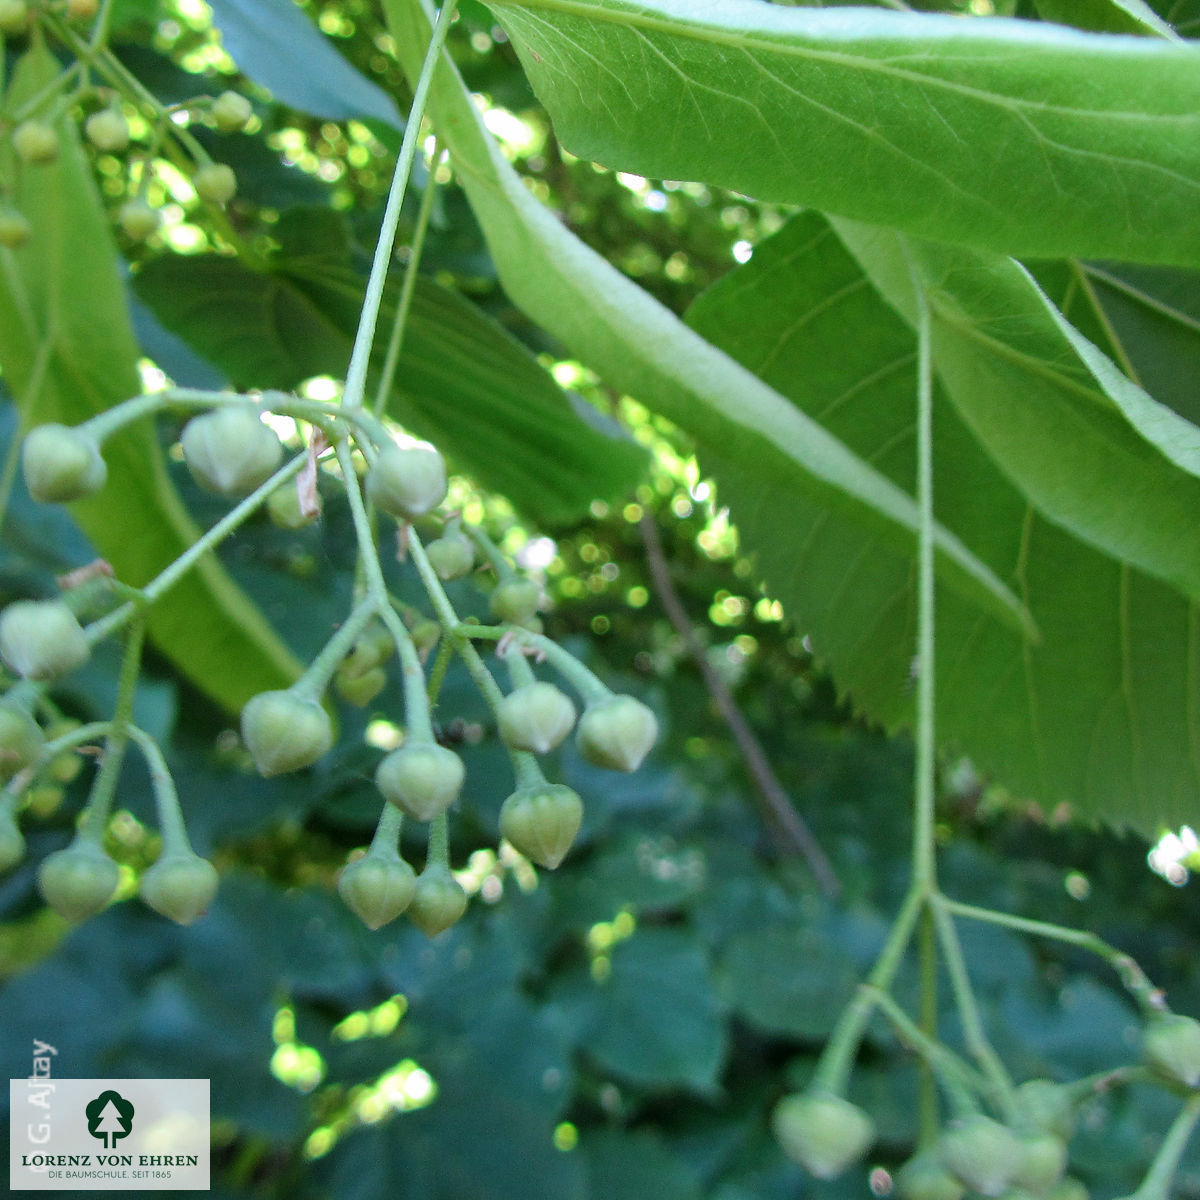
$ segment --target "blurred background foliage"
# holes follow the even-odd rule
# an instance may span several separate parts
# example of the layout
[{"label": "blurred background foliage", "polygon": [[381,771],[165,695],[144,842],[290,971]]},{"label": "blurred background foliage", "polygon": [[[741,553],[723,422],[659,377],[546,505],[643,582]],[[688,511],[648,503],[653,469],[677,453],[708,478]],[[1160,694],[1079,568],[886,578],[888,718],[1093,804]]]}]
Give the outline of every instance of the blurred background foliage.
[{"label": "blurred background foliage", "polygon": [[[369,934],[333,890],[347,853],[370,840],[380,802],[369,781],[403,706],[395,681],[364,711],[341,705],[338,748],[303,776],[262,781],[252,772],[231,720],[160,659],[146,664],[136,719],[165,745],[196,849],[221,867],[223,884],[213,911],[190,930],[176,929],[131,898],[74,930],[39,902],[35,864],[68,842],[92,772],[71,773],[28,797],[28,861],[0,882],[0,1057],[9,1078],[27,1075],[33,1037],[55,1044],[58,1074],[211,1078],[217,1196],[421,1200],[701,1200],[861,1196],[914,1144],[915,1062],[881,1023],[874,1026],[850,1095],[874,1114],[882,1136],[866,1167],[833,1184],[804,1180],[768,1135],[765,1115],[783,1092],[804,1084],[837,1013],[878,951],[906,882],[911,749],[857,720],[756,577],[716,496],[675,429],[604,388],[507,303],[465,200],[450,181],[440,192],[422,270],[523,341],[557,379],[652,452],[643,483],[551,528],[534,527],[513,504],[460,474],[457,496],[548,588],[547,632],[660,714],[665,736],[643,770],[619,779],[586,765],[568,745],[552,768],[588,802],[583,835],[566,863],[551,875],[498,848],[497,811],[507,789],[505,755],[482,703],[459,666],[448,674],[436,716],[467,759],[467,786],[452,828],[452,858],[474,900],[462,923],[432,942],[404,921]],[[315,208],[342,214],[355,267],[366,266],[408,95],[374,5],[359,0],[307,5],[307,17],[335,46],[370,118],[338,111],[337,74],[277,69],[306,48],[248,36],[254,18],[292,8],[223,0],[114,0],[114,43],[123,62],[166,104],[238,88],[254,100],[255,118],[244,135],[198,134],[240,177],[232,226],[265,259],[285,246],[287,226]],[[940,827],[945,891],[972,902],[1090,929],[1135,956],[1180,1012],[1200,1012],[1200,920],[1180,841],[1149,870],[1146,844],[1060,819],[1049,823],[957,762],[945,764]],[[487,9],[465,0],[451,49],[496,134],[533,189],[583,238],[678,313],[783,220],[776,210],[704,187],[616,175],[562,153]],[[1138,1017],[1117,983],[1094,958],[983,926],[962,931],[991,1032],[1016,1077],[1075,1078],[1136,1056]],[[320,525],[291,533],[256,520],[221,551],[224,563],[303,660],[347,611],[355,553],[347,509],[331,488]],[[187,259],[220,245],[220,233],[191,204],[186,184],[160,169],[150,194],[167,212],[161,240],[123,243],[148,378],[217,387],[237,372],[169,331],[169,285],[188,284]],[[1136,1187],[1170,1117],[1170,1102],[1147,1088],[1094,1104],[1072,1146],[1073,1170],[1103,1199]],[[0,545],[0,600],[52,592],[55,576],[95,556],[65,513],[33,504],[16,484]],[[762,799],[713,697],[712,678],[721,680],[837,875],[838,895],[821,890],[794,839]],[[135,760],[125,766],[109,849],[127,867],[126,894],[157,848],[147,779]],[[111,646],[55,693],[66,717],[95,720],[110,714],[120,656]],[[651,522],[707,672],[667,610],[648,555]],[[173,451],[179,427],[159,425],[175,483],[202,524],[222,510],[194,488]],[[131,186],[122,160],[95,155],[104,196],[114,213]],[[470,580],[454,586],[461,612],[485,612],[487,593]],[[1192,1154],[1178,1194],[1200,1197],[1200,1156]],[[408,570],[392,565],[394,591],[419,605]],[[422,831],[407,829],[405,851],[420,862]],[[401,242],[414,222],[420,186],[407,205]],[[944,987],[946,1040],[958,1039]],[[239,75],[221,39],[238,47]]]}]

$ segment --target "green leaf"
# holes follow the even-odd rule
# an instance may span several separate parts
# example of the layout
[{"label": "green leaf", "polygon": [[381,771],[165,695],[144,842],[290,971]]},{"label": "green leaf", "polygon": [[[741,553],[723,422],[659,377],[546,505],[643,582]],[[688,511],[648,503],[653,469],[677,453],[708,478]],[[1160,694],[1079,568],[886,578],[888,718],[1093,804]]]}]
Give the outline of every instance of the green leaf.
[{"label": "green leaf", "polygon": [[1037,10],[1044,19],[1094,31],[1114,33],[1149,34],[1171,38],[1177,38],[1176,31],[1142,0],[1036,0]]},{"label": "green leaf", "polygon": [[580,1147],[586,1162],[589,1200],[644,1200],[651,1195],[657,1200],[699,1200],[701,1193],[697,1179],[686,1163],[667,1149],[652,1131],[641,1129],[629,1131],[601,1130],[584,1137]]},{"label": "green leaf", "polygon": [[916,327],[914,286],[919,286],[929,307],[935,371],[963,419],[991,457],[1044,516],[1104,552],[1174,586],[1200,601],[1200,429],[1141,391],[1064,319],[1024,268],[1011,259],[971,250],[918,242],[884,230],[838,221],[835,227],[882,295]]},{"label": "green leaf", "polygon": [[[12,270],[0,275],[0,357],[9,389],[17,399],[24,427],[47,420],[75,424],[142,391],[137,369],[138,351],[130,326],[116,250],[73,120],[65,116],[55,122],[61,150],[56,164],[15,171],[7,141],[0,148],[0,175],[16,181],[11,200],[34,224],[33,242],[11,256]],[[204,560],[149,611],[149,630],[157,645],[205,692],[232,711],[258,690],[287,686],[301,668],[260,613],[212,556]],[[72,505],[71,514],[123,582],[143,585],[192,544],[198,533],[170,482],[154,430],[141,421],[105,442],[104,453],[109,469],[107,485],[98,495]],[[46,50],[31,50],[19,61],[9,93],[10,105],[35,94],[59,73],[59,64]]]},{"label": "green leaf", "polygon": [[699,1092],[715,1088],[725,1054],[725,1028],[705,957],[696,938],[672,929],[647,929],[614,946],[611,957],[611,973],[595,995],[595,1022],[584,1038],[583,1047],[599,1066],[646,1088],[688,1087]]},{"label": "green leaf", "polygon": [[213,22],[221,34],[223,45],[241,71],[256,83],[268,89],[278,101],[303,112],[333,120],[371,117],[402,130],[404,121],[391,96],[343,58],[303,11],[289,0],[212,0]]},{"label": "green leaf", "polygon": [[731,0],[697,6],[685,0],[497,0],[494,6],[565,146],[581,157],[652,178],[699,180],[769,200],[795,203],[937,239],[968,243],[1019,256],[1089,256],[1183,264],[1200,262],[1200,48],[1182,43],[1089,34],[1034,22],[853,10],[809,10]]},{"label": "green leaf", "polygon": [[[646,452],[615,429],[616,437],[587,422],[527,350],[468,301],[426,278],[416,288],[389,412],[415,432],[433,441],[484,486],[502,493],[539,522],[552,523],[578,518],[598,496],[612,500],[631,490],[644,470]],[[165,257],[147,264],[136,278],[135,289],[163,324],[227,374],[236,387],[291,389],[310,376],[345,374],[365,283],[348,266],[329,255],[315,255],[306,260],[280,259],[277,270],[261,274],[226,256]],[[394,289],[385,307],[383,327],[387,329],[395,304]]]},{"label": "green leaf", "polygon": [[[613,385],[679,424],[702,446],[721,453],[732,471],[771,487],[776,508],[795,502],[817,504],[845,515],[884,544],[915,555],[916,511],[911,499],[828,432],[710,344],[695,336],[672,314],[577,239],[535,199],[492,141],[463,83],[445,60],[435,75],[431,95],[432,114],[455,159],[459,175],[481,225],[505,289],[514,302]],[[1008,589],[943,528],[938,528],[938,558],[942,581],[1014,625],[1024,625],[1027,617]],[[385,9],[404,69],[415,77],[430,24],[419,0],[386,0]]]},{"label": "green leaf", "polygon": [[[1158,824],[1191,820],[1200,791],[1195,747],[1200,745],[1200,716],[1193,701],[1195,671],[1200,664],[1200,613],[1173,589],[1075,539],[1040,516],[985,452],[941,393],[935,401],[935,511],[1000,577],[1014,580],[1042,635],[1036,644],[1025,643],[946,589],[939,591],[937,624],[938,732],[943,745],[963,751],[1015,793],[1036,798],[1047,810],[1066,800],[1086,816],[1153,832]],[[821,217],[808,213],[793,220],[697,302],[688,320],[813,415],[903,488],[914,486],[915,336],[885,302]],[[915,637],[912,561],[887,550],[833,511],[790,503],[784,516],[770,486],[747,480],[711,451],[702,461],[731,509],[746,550],[756,553],[761,574],[846,692],[873,717],[892,728],[911,722],[910,660]]]}]

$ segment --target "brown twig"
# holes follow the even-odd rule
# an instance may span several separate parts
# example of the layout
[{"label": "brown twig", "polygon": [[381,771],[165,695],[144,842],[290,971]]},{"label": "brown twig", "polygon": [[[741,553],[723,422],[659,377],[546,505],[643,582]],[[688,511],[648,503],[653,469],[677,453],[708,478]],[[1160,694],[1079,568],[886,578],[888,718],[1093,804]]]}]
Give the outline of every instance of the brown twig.
[{"label": "brown twig", "polygon": [[706,688],[731,732],[748,770],[763,814],[805,859],[822,891],[830,896],[840,894],[841,884],[832,865],[807,824],[797,811],[776,776],[761,746],[738,706],[729,688],[710,663],[672,581],[656,523],[649,514],[640,520],[640,530],[646,549],[650,575],[665,612],[700,671]]}]

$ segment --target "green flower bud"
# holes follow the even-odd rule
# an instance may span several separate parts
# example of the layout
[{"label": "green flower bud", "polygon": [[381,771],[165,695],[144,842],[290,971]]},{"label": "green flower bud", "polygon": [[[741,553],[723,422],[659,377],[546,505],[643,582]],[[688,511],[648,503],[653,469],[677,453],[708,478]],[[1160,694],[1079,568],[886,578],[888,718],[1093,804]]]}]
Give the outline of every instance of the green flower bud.
[{"label": "green flower bud", "polygon": [[23,678],[38,681],[57,679],[82,665],[90,656],[90,646],[82,627],[66,604],[57,600],[36,601],[22,600],[8,605],[0,615],[0,657]]},{"label": "green flower bud", "polygon": [[539,588],[531,580],[520,578],[510,578],[499,583],[489,596],[489,608],[499,621],[521,625],[535,618],[539,599]]},{"label": "green flower bud", "polygon": [[117,220],[126,236],[136,242],[143,242],[158,230],[161,218],[159,212],[142,198],[133,198],[124,203],[117,212]]},{"label": "green flower bud", "polygon": [[1024,1158],[1022,1143],[1009,1128],[983,1115],[976,1114],[952,1123],[939,1141],[939,1151],[942,1162],[968,1187],[988,1197],[1000,1195],[1016,1177]]},{"label": "green flower bud", "polygon": [[916,1155],[902,1166],[895,1179],[895,1194],[902,1200],[961,1200],[965,1190],[958,1178],[949,1172],[935,1153],[925,1152]]},{"label": "green flower bud", "polygon": [[380,762],[375,775],[376,786],[387,800],[417,820],[428,821],[450,807],[462,787],[465,772],[461,759],[450,750],[432,743],[412,742],[390,753]]},{"label": "green flower bud", "polygon": [[99,847],[90,842],[77,842],[48,856],[38,869],[38,885],[44,900],[57,912],[69,921],[80,922],[100,912],[110,903],[120,883],[120,869]]},{"label": "green flower bud", "polygon": [[1016,1104],[1022,1120],[1022,1127],[1031,1131],[1051,1133],[1064,1142],[1070,1139],[1074,1131],[1075,1120],[1074,1105],[1069,1088],[1045,1079],[1034,1079],[1021,1084],[1016,1090]]},{"label": "green flower bud", "polygon": [[610,696],[587,706],[578,726],[576,741],[582,756],[596,765],[610,769],[631,772],[639,767],[657,739],[658,729],[656,717],[647,706],[630,696]]},{"label": "green flower bud", "polygon": [[427,867],[416,880],[415,890],[407,911],[408,918],[423,932],[432,938],[458,922],[467,909],[468,896],[446,867]]},{"label": "green flower bud", "polygon": [[501,833],[515,849],[539,865],[552,869],[559,865],[571,847],[582,823],[583,805],[577,793],[563,785],[546,784],[540,787],[519,790],[508,797],[501,807],[499,820]]},{"label": "green flower bud", "polygon": [[339,666],[339,672],[349,677],[357,677],[386,665],[396,650],[395,643],[390,632],[383,626],[377,623],[371,623],[357,639],[351,651]]},{"label": "green flower bud", "polygon": [[99,8],[99,0],[66,0],[66,10],[68,18],[74,21],[90,20],[97,15]]},{"label": "green flower bud", "polygon": [[392,921],[408,908],[416,892],[417,880],[412,868],[397,856],[369,853],[344,867],[339,877],[338,890],[343,900],[370,930],[375,930]]},{"label": "green flower bud", "polygon": [[1089,1200],[1089,1191],[1083,1183],[1072,1177],[1066,1177],[1057,1185],[1046,1194],[1043,1200]]},{"label": "green flower bud", "polygon": [[37,759],[45,743],[43,731],[28,713],[12,705],[0,704],[0,781],[6,782],[19,771],[32,765]]},{"label": "green flower bud", "polygon": [[435,572],[442,581],[450,581],[464,577],[473,569],[475,557],[475,548],[469,537],[460,533],[450,533],[430,542],[426,548],[426,553]]},{"label": "green flower bud", "polygon": [[356,707],[364,707],[377,697],[387,683],[387,671],[381,667],[377,667],[358,675],[348,675],[339,670],[335,677],[335,690],[340,697]]},{"label": "green flower bud", "polygon": [[25,855],[25,841],[13,816],[7,812],[0,812],[0,874],[4,873],[22,861]]},{"label": "green flower bud", "polygon": [[1068,1156],[1065,1142],[1052,1134],[1045,1133],[1020,1139],[1022,1158],[1014,1179],[1016,1185],[1040,1196],[1055,1186],[1062,1177],[1067,1165]]},{"label": "green flower bud", "polygon": [[97,493],[106,482],[107,468],[96,441],[90,434],[77,428],[55,423],[36,425],[26,436],[22,445],[22,465],[25,482],[31,496],[40,503],[57,503],[74,501]]},{"label": "green flower bud", "polygon": [[401,519],[408,521],[431,511],[441,503],[447,492],[446,465],[440,453],[432,447],[416,445],[403,447],[390,442],[380,449],[366,477],[366,494],[379,510]]},{"label": "green flower bud", "polygon": [[268,498],[267,503],[268,516],[273,524],[281,529],[297,530],[313,525],[319,518],[319,512],[311,515],[305,513],[301,508],[300,499],[295,483],[289,482],[276,489]]},{"label": "green flower bud", "polygon": [[832,1093],[810,1092],[786,1095],[776,1106],[771,1117],[771,1126],[777,1140],[787,1155],[819,1179],[831,1179],[862,1158],[876,1137],[874,1125],[869,1115],[855,1105]]},{"label": "green flower bud", "polygon": [[19,35],[25,31],[29,22],[29,9],[26,0],[0,0],[0,33],[9,36]]},{"label": "green flower bud", "polygon": [[263,483],[279,468],[283,455],[283,448],[274,432],[260,420],[256,409],[251,406],[224,406],[190,420],[182,432],[181,442],[185,460],[196,481],[210,490],[231,497],[248,494]]},{"label": "green flower bud", "polygon": [[18,158],[24,163],[30,165],[46,165],[54,162],[58,158],[59,150],[58,134],[50,124],[34,119],[22,122],[13,131],[11,135],[12,146]]},{"label": "green flower bud", "polygon": [[85,122],[85,134],[96,148],[107,153],[119,153],[128,147],[130,140],[130,129],[123,115],[115,107],[92,113]]},{"label": "green flower bud", "polygon": [[1161,1075],[1194,1088],[1200,1081],[1200,1022],[1182,1014],[1164,1013],[1151,1018],[1144,1031],[1143,1044],[1143,1056],[1148,1065]]},{"label": "green flower bud", "polygon": [[330,749],[333,739],[331,719],[318,701],[300,696],[288,689],[259,693],[246,704],[241,717],[242,736],[261,775],[265,777],[298,770],[312,765]]},{"label": "green flower bud", "polygon": [[192,184],[198,196],[203,200],[218,205],[225,205],[233,198],[237,190],[237,181],[235,173],[228,165],[220,163],[211,163],[197,169],[192,179]]},{"label": "green flower bud", "polygon": [[33,227],[29,221],[21,212],[11,208],[2,208],[0,212],[0,246],[12,250],[19,249],[28,243],[33,235]]},{"label": "green flower bud", "polygon": [[441,626],[437,621],[427,617],[423,617],[415,621],[410,630],[410,635],[415,646],[419,653],[426,654],[434,648],[440,639],[442,631]]},{"label": "green flower bud", "polygon": [[253,112],[251,102],[240,93],[228,90],[223,92],[213,101],[211,112],[217,128],[221,133],[229,133],[241,131],[249,121]]},{"label": "green flower bud", "polygon": [[535,682],[521,686],[505,697],[500,706],[498,716],[499,730],[504,741],[513,748],[543,754],[559,745],[566,737],[575,724],[576,710],[570,698],[552,683]]},{"label": "green flower bud", "polygon": [[181,925],[189,925],[206,912],[213,901],[219,884],[219,874],[210,862],[192,853],[184,853],[160,857],[142,876],[139,887],[141,897],[149,907]]}]

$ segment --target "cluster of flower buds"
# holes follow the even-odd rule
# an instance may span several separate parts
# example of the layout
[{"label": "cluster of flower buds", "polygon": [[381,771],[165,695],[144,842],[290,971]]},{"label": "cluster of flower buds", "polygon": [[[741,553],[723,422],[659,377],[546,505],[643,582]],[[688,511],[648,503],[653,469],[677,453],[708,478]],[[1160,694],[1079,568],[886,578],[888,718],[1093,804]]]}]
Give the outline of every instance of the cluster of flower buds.
[{"label": "cluster of flower buds", "polygon": [[[241,737],[259,774],[269,777],[310,768],[332,749],[335,735],[326,695],[329,688],[349,703],[366,706],[381,693],[394,663],[404,693],[403,741],[378,761],[373,780],[381,801],[381,819],[370,848],[353,856],[339,877],[339,893],[370,928],[377,928],[403,913],[431,936],[459,920],[468,898],[449,867],[446,823],[467,775],[462,757],[436,738],[425,668],[430,651],[440,642],[443,657],[460,654],[484,696],[513,763],[514,787],[500,808],[499,831],[513,849],[540,866],[553,869],[563,861],[583,824],[583,801],[573,789],[547,780],[538,761],[573,734],[581,757],[600,767],[627,772],[637,769],[657,739],[657,718],[640,700],[611,692],[588,668],[542,634],[539,587],[516,571],[481,529],[466,525],[460,513],[439,513],[449,490],[442,454],[428,444],[400,441],[378,421],[364,416],[347,436],[337,408],[272,394],[272,407],[313,421],[314,435],[298,481],[277,435],[264,420],[264,404],[232,395],[164,393],[160,401],[141,397],[78,427],[39,425],[24,440],[22,465],[29,492],[42,502],[71,502],[92,495],[106,483],[102,441],[122,424],[181,397],[200,412],[185,423],[180,439],[183,461],[200,487],[236,502],[243,517],[262,504],[279,524],[294,528],[315,518],[317,457],[332,449],[355,523],[365,569],[353,609],[303,674],[288,688],[263,692],[248,700],[240,715]],[[0,657],[31,687],[53,681],[87,660],[90,635],[64,600],[13,602],[0,616]],[[163,857],[142,877],[142,897],[175,920],[193,920],[213,898],[217,873],[190,850],[164,763],[156,776],[164,836]],[[91,915],[110,901],[118,884],[117,868],[104,854],[96,832],[103,823],[90,807],[83,824],[90,834],[45,862],[39,879],[46,899],[73,921]],[[17,706],[0,712],[0,768],[23,785],[63,747],[47,743],[35,719]],[[430,614],[396,604],[384,586],[374,527],[377,516],[394,519],[430,603]],[[496,574],[488,602],[495,624],[459,620],[442,585],[484,568]],[[427,862],[419,875],[399,854],[399,832],[404,819],[430,824]],[[476,648],[480,641],[492,641],[511,681],[503,691]],[[534,663],[547,663],[579,698],[535,674]],[[424,546],[412,521],[439,527],[439,535]],[[5,809],[0,808],[0,866],[20,855],[3,851]],[[117,723],[109,733],[125,740],[140,733]],[[154,602],[151,583],[141,601]]]},{"label": "cluster of flower buds", "polygon": [[[6,133],[16,165],[22,170],[51,166],[59,160],[66,131],[62,116],[73,111],[80,114],[84,140],[100,155],[130,157],[136,186],[116,212],[116,222],[130,241],[143,242],[159,229],[161,214],[147,198],[155,154],[161,153],[161,139],[173,137],[180,112],[146,111],[144,95],[122,95],[109,89],[83,86],[69,95],[47,92],[37,110],[21,116]],[[209,161],[191,140],[181,146],[185,153],[201,155],[192,163],[191,184],[199,201],[221,207],[233,200],[238,186],[234,171],[228,164]],[[253,118],[253,106],[241,92],[228,91],[187,105],[189,116],[206,121],[222,133],[240,132]],[[0,39],[27,36],[39,24],[43,5],[25,0],[0,0]],[[35,231],[29,216],[0,194],[0,248],[17,251],[31,242]],[[98,10],[97,0],[67,0],[68,17],[89,20]],[[12,180],[0,180],[0,192],[10,192]],[[145,147],[135,137],[134,128],[144,135]],[[73,77],[64,73],[64,86]]]}]

